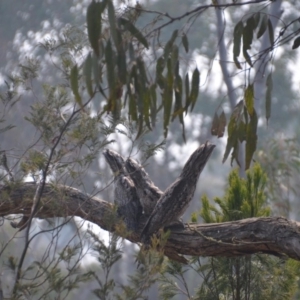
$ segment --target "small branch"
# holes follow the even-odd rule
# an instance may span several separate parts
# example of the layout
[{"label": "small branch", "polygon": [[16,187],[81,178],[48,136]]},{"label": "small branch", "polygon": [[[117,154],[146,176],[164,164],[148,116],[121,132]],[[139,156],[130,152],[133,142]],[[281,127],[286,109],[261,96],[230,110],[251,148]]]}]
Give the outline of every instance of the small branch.
[{"label": "small branch", "polygon": [[[185,229],[181,230],[172,230],[164,250],[166,255],[177,261],[186,262],[186,259],[180,255],[224,257],[234,257],[259,253],[271,254],[278,256],[284,255],[293,259],[300,260],[300,223],[288,220],[281,217],[267,217],[263,218],[254,218],[231,222],[208,224],[186,224]],[[40,206],[35,216],[39,218],[65,217],[70,216],[78,216],[97,225],[106,230],[113,231],[117,222],[111,223],[115,214],[112,204],[96,197],[92,197],[85,194],[74,188],[63,186],[57,186],[46,184],[44,190],[41,200]],[[5,216],[11,214],[19,214],[30,215],[32,204],[32,200],[36,191],[36,185],[32,183],[18,183],[7,186],[0,186],[0,215]],[[146,217],[142,217],[137,231],[130,234],[124,238],[134,243],[140,243],[140,234],[146,221]]]},{"label": "small branch", "polygon": [[[269,2],[269,0],[252,0],[254,1],[249,1],[238,3],[228,3],[215,5],[215,4],[202,5],[198,6],[194,9],[183,14],[177,17],[173,17],[168,14],[164,14],[160,13],[157,15],[162,15],[168,18],[170,20],[155,28],[146,35],[146,36],[150,36],[153,32],[159,31],[163,28],[167,26],[176,21],[178,21],[184,18],[203,11],[209,8],[225,8],[235,6],[237,7],[250,4],[257,4],[265,2]],[[152,11],[142,9],[140,10],[149,13]],[[154,13],[158,13],[154,11],[153,11],[151,12]]]}]

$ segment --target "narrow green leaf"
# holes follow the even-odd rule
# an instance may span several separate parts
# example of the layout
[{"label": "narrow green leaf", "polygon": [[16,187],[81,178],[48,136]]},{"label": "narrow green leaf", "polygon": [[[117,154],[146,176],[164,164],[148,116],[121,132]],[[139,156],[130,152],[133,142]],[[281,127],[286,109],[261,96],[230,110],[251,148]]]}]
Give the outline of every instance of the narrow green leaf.
[{"label": "narrow green leaf", "polygon": [[260,12],[258,12],[253,15],[254,23],[254,31],[256,29],[259,24],[261,15]]},{"label": "narrow green leaf", "polygon": [[185,109],[187,114],[187,110],[190,104],[189,102],[190,100],[189,96],[190,90],[190,86],[189,77],[188,72],[185,77],[185,100],[186,98],[185,105]]},{"label": "narrow green leaf", "polygon": [[247,126],[245,122],[244,121],[240,121],[239,123],[238,130],[238,138],[241,143],[245,141],[246,140]]},{"label": "narrow green leaf", "polygon": [[164,87],[164,82],[162,73],[163,73],[165,66],[165,61],[163,57],[161,57],[157,60],[156,69],[156,82],[160,87],[162,90]]},{"label": "narrow green leaf", "polygon": [[136,106],[135,95],[130,92],[129,94],[128,92],[129,98],[129,119],[133,121],[137,121],[137,113]]},{"label": "narrow green leaf", "polygon": [[173,45],[172,49],[171,58],[172,65],[174,72],[176,67],[177,67],[179,52],[178,46],[177,45]]},{"label": "narrow green leaf", "polygon": [[250,66],[253,67],[253,65],[249,54],[245,48],[243,48],[243,54],[245,59]]},{"label": "narrow green leaf", "polygon": [[115,12],[114,6],[112,0],[109,0],[107,4],[108,8],[108,17],[110,28],[111,35],[115,45],[118,50],[120,45],[122,44],[122,41],[118,39],[120,39],[120,35],[118,35],[117,30]]},{"label": "narrow green leaf", "polygon": [[270,43],[272,47],[274,43],[274,32],[272,23],[270,19],[268,21],[268,28]]},{"label": "narrow green leaf", "polygon": [[211,133],[213,136],[217,136],[218,138],[223,137],[225,129],[227,123],[226,116],[223,110],[219,117],[218,114],[215,112],[211,128]]},{"label": "narrow green leaf", "polygon": [[98,42],[101,32],[101,15],[105,7],[105,5],[100,2],[98,2],[92,1],[88,7],[87,10],[86,18],[87,24],[87,29],[89,41],[96,55],[99,57],[99,40]]},{"label": "narrow green leaf", "polygon": [[251,17],[247,20],[246,25],[243,29],[243,46],[246,50],[251,49],[251,45],[253,40],[253,33],[255,25],[255,22],[253,17]]},{"label": "narrow green leaf", "polygon": [[[183,114],[185,110],[182,104],[182,79],[180,75],[179,74],[179,70],[178,70],[176,76],[174,89],[175,95],[175,101],[174,112],[172,117],[172,121],[178,116],[180,124],[181,124],[182,128],[182,137],[184,141],[185,142],[186,142],[185,131]],[[179,69],[179,61],[178,63],[178,67],[177,69]]]},{"label": "narrow green leaf", "polygon": [[190,96],[191,110],[189,111],[192,111],[195,105],[199,92],[200,74],[200,73],[197,67],[196,67],[193,73],[192,77],[192,81],[191,92],[189,98]]},{"label": "narrow green leaf", "polygon": [[186,52],[187,54],[189,50],[189,44],[188,39],[186,34],[184,33],[182,37],[182,41],[184,48]]},{"label": "narrow green leaf", "polygon": [[124,26],[124,28],[130,32],[136,39],[148,49],[149,47],[147,39],[143,36],[143,34],[128,20],[124,18],[120,18],[119,20],[120,24]]},{"label": "narrow green leaf", "polygon": [[129,82],[127,86],[127,89],[129,97],[129,118],[134,121],[136,121],[138,120],[137,109],[136,97],[135,86],[135,81],[137,81],[137,72],[136,65],[133,65],[129,77]]},{"label": "narrow green leaf", "polygon": [[241,100],[234,108],[232,113],[230,119],[227,129],[228,133],[227,143],[223,159],[223,163],[226,161],[231,150],[232,150],[231,163],[232,165],[233,160],[237,160],[235,161],[240,165],[238,157],[239,139],[239,133],[238,129],[240,124],[244,106],[243,100]]},{"label": "narrow green leaf", "polygon": [[79,105],[82,109],[83,107],[83,106],[80,94],[79,95],[78,77],[78,68],[76,64],[71,70],[70,76],[70,80],[71,88],[75,98],[75,100]]},{"label": "narrow green leaf", "polygon": [[95,84],[97,84],[97,85],[102,82],[102,74],[101,70],[102,68],[102,64],[100,64],[98,59],[94,52],[93,54],[92,57],[92,68]]},{"label": "narrow green leaf", "polygon": [[299,36],[294,40],[292,48],[293,50],[299,47],[300,45],[300,36]]},{"label": "narrow green leaf", "polygon": [[249,115],[252,116],[254,111],[254,89],[253,84],[250,84],[246,89],[244,94],[245,102],[246,107]]},{"label": "narrow green leaf", "polygon": [[253,40],[253,34],[255,26],[255,22],[253,16],[247,20],[246,25],[243,30],[243,53],[244,57],[248,63],[251,67],[253,66],[249,55],[247,51],[247,50],[251,49],[251,45]]},{"label": "narrow green leaf", "polygon": [[238,22],[234,29],[233,49],[233,55],[234,61],[237,67],[237,68],[242,69],[242,68],[237,58],[238,58],[239,54],[240,56],[241,41],[243,30],[243,22],[242,21]]},{"label": "narrow green leaf", "polygon": [[248,125],[247,124],[246,141],[246,146],[245,165],[245,169],[247,170],[250,166],[253,156],[254,153],[256,149],[257,141],[257,125],[258,121],[257,116],[255,110],[254,111],[252,116],[250,116],[250,121]]},{"label": "narrow green leaf", "polygon": [[182,103],[182,79],[180,75],[178,73],[176,76],[174,88],[175,96],[175,103],[172,118],[172,122],[178,115],[181,123],[183,122],[183,115],[184,109]]},{"label": "narrow green leaf", "polygon": [[143,125],[144,123],[143,118],[143,114],[139,114],[138,123],[138,130],[137,135],[135,139],[136,140],[142,135],[143,131]]},{"label": "narrow green leaf", "polygon": [[164,49],[164,53],[163,55],[165,60],[167,60],[168,57],[172,49],[172,47],[176,38],[177,38],[178,34],[178,30],[175,30],[172,34],[172,35],[170,39],[166,44]]},{"label": "narrow green leaf", "polygon": [[215,111],[214,117],[212,123],[211,129],[211,133],[213,136],[217,136],[218,135],[219,121],[219,117],[217,113]]},{"label": "narrow green leaf", "polygon": [[109,89],[109,96],[107,108],[107,111],[113,111],[116,103],[116,97],[117,99],[116,91],[117,91],[116,87],[115,68],[116,64],[115,59],[115,54],[112,48],[111,42],[112,41],[108,40],[105,50],[105,56],[107,72],[107,78]]},{"label": "narrow green leaf", "polygon": [[150,91],[147,87],[146,89],[143,94],[144,94],[143,100],[144,116],[145,123],[149,130],[152,130],[150,123],[150,113],[149,115],[150,109],[150,104],[151,100]]},{"label": "narrow green leaf", "polygon": [[121,83],[126,84],[127,80],[127,71],[126,56],[125,51],[118,51],[117,60],[118,72],[119,70],[118,76],[120,80]]},{"label": "narrow green leaf", "polygon": [[115,66],[116,64],[115,59],[115,55],[113,49],[112,50],[111,40],[108,40],[105,50],[105,57],[107,68],[107,77],[108,83],[110,90],[114,90],[115,88]]},{"label": "narrow green leaf", "polygon": [[131,41],[129,44],[129,57],[132,63],[135,59],[135,54],[134,47]]},{"label": "narrow green leaf", "polygon": [[86,83],[86,87],[89,95],[91,97],[93,97],[94,93],[92,83],[92,64],[93,64],[91,55],[90,52],[86,59],[84,66],[84,74]]},{"label": "narrow green leaf", "polygon": [[272,73],[270,73],[267,78],[266,81],[267,90],[266,91],[266,116],[267,124],[271,114],[271,106],[272,94],[273,84],[272,77]]},{"label": "narrow green leaf", "polygon": [[150,87],[151,103],[150,107],[151,111],[151,123],[153,127],[155,127],[156,121],[157,109],[157,105],[156,88],[156,84],[152,84]]},{"label": "narrow green leaf", "polygon": [[167,62],[167,72],[166,85],[164,89],[163,95],[164,113],[164,137],[166,138],[168,133],[168,129],[170,121],[171,112],[172,106],[173,84],[173,76],[171,59],[169,58]]},{"label": "narrow green leaf", "polygon": [[141,76],[141,79],[144,84],[149,82],[148,79],[146,72],[146,70],[144,62],[141,58],[140,56],[136,61],[137,61],[137,64],[139,72]]},{"label": "narrow green leaf", "polygon": [[267,28],[268,22],[268,16],[265,14],[264,14],[261,20],[260,26],[257,34],[257,39],[259,39],[265,32]]}]

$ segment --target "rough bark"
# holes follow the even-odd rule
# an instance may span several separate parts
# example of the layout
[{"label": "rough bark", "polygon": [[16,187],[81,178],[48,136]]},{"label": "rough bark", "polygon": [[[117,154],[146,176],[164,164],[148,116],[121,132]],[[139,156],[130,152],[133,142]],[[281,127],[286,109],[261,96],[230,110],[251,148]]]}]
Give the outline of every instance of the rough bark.
[{"label": "rough bark", "polygon": [[[180,255],[203,256],[222,256],[233,257],[258,253],[270,254],[280,256],[286,256],[300,261],[300,223],[280,217],[266,217],[264,218],[254,218],[231,222],[208,224],[185,224],[185,229],[180,229],[172,230],[169,238],[164,249],[166,255],[175,260],[183,262],[187,262],[186,258]],[[48,183],[45,187],[41,201],[41,205],[34,217],[43,218],[77,216],[94,223],[98,225],[105,230],[114,231],[118,221],[115,217],[115,212],[113,205],[102,199],[87,195],[74,188],[63,186],[53,186]],[[6,216],[12,214],[20,214],[29,215],[31,210],[32,202],[36,189],[36,185],[31,183],[18,183],[18,184],[7,186],[0,186],[0,216]],[[140,243],[140,234],[146,221],[146,217],[142,217],[137,231],[124,237],[133,243]]]}]

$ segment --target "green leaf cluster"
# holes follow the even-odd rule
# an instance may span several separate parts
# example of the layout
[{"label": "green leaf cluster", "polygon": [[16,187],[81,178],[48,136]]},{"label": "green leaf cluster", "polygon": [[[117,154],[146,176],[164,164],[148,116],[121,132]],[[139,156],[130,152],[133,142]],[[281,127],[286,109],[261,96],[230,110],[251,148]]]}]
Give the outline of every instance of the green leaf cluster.
[{"label": "green leaf cluster", "polygon": [[240,163],[238,155],[239,151],[240,143],[245,142],[246,153],[245,158],[245,169],[247,170],[250,166],[252,159],[256,149],[257,143],[257,134],[258,118],[254,106],[254,87],[251,83],[246,89],[244,95],[244,100],[242,100],[235,106],[229,121],[227,129],[228,135],[226,147],[223,159],[223,163],[225,162],[229,155],[232,150],[231,163],[232,164],[234,160],[240,165]]},{"label": "green leaf cluster", "polygon": [[209,200],[206,195],[202,197],[202,207],[200,214],[206,223],[223,222],[243,219],[246,218],[268,216],[270,215],[270,208],[266,206],[266,196],[264,191],[267,179],[259,164],[255,164],[251,169],[246,172],[246,179],[240,177],[237,170],[231,171],[228,178],[228,187],[223,198],[214,198],[215,205],[210,204]]},{"label": "green leaf cluster", "polygon": [[239,21],[236,25],[234,29],[233,38],[233,57],[235,64],[237,68],[242,69],[242,67],[238,59],[239,55],[240,55],[242,42],[243,40],[243,45],[242,49],[243,55],[247,63],[253,68],[253,64],[251,58],[248,52],[251,48],[251,44],[252,44],[255,30],[257,31],[256,38],[258,39],[266,32],[267,28],[271,46],[273,46],[274,42],[274,35],[272,23],[267,15],[267,14],[260,12],[256,12],[244,21]]},{"label": "green leaf cluster", "polygon": [[[185,77],[185,89],[183,87],[182,76],[180,72],[179,57],[179,49],[176,43],[178,36],[178,30],[174,31],[164,47],[162,56],[157,59],[155,67],[156,71],[155,80],[148,71],[149,67],[144,58],[145,49],[149,48],[148,38],[134,25],[140,13],[133,14],[127,13],[119,17],[111,0],[106,0],[101,2],[92,1],[88,8],[86,18],[89,41],[93,52],[88,55],[83,66],[83,74],[85,78],[85,86],[91,98],[99,91],[106,100],[106,104],[103,108],[103,113],[111,113],[115,120],[120,119],[122,109],[127,106],[128,118],[136,124],[137,132],[136,138],[140,137],[146,128],[150,131],[155,126],[159,111],[163,110],[163,121],[164,137],[167,137],[169,126],[177,117],[182,127],[182,136],[185,141],[184,122],[184,115],[188,110],[193,111],[199,93],[200,73],[196,67],[192,73],[191,82],[188,73]],[[75,65],[70,75],[71,85],[76,102],[82,107],[81,97],[78,91],[78,85],[74,75],[81,76]],[[189,52],[189,45],[187,35],[183,33],[181,41],[185,51]],[[161,103],[156,99],[159,92],[161,93]],[[103,70],[106,70],[107,78],[102,78]],[[107,14],[109,28],[105,27],[108,22],[104,22]],[[103,85],[106,81],[108,86],[106,91]],[[185,90],[185,104],[182,98]],[[140,11],[136,7],[135,11]]]},{"label": "green leaf cluster", "polygon": [[[203,279],[203,283],[197,291],[195,299],[205,299],[209,300],[220,299],[291,299],[295,292],[297,287],[297,279],[299,275],[299,262],[290,259],[286,260],[281,258],[273,257],[265,255],[245,255],[244,257],[238,258],[210,258],[207,262],[203,263],[198,260],[196,269]],[[233,170],[229,175],[227,189],[223,198],[214,198],[215,204],[211,204],[209,200],[206,196],[202,197],[202,208],[200,214],[206,223],[221,222],[239,220],[244,218],[270,216],[270,209],[266,204],[266,196],[265,192],[266,176],[259,165],[260,164],[256,164],[248,171],[245,179],[239,177],[237,170]]]}]

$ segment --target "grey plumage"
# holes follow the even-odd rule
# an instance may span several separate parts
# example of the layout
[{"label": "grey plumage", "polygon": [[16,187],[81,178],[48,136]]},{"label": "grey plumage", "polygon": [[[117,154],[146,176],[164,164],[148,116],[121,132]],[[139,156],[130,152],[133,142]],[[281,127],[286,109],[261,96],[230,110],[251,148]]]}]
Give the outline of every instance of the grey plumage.
[{"label": "grey plumage", "polygon": [[170,185],[163,194],[158,201],[143,230],[141,234],[141,238],[143,242],[148,242],[151,235],[157,232],[161,228],[172,223],[180,218],[184,213],[193,197],[198,179],[205,165],[215,146],[207,141],[205,144],[200,146],[190,157],[186,163],[180,175],[175,182]]},{"label": "grey plumage", "polygon": [[108,149],[103,152],[105,158],[113,172],[114,176],[114,202],[117,206],[117,212],[119,216],[123,218],[128,230],[137,230],[138,226],[139,218],[142,213],[142,207],[139,200],[135,186],[133,182],[130,178],[126,172],[124,168],[124,160],[122,156],[116,152]]},{"label": "grey plumage", "polygon": [[163,193],[159,188],[155,186],[150,177],[141,165],[131,158],[128,158],[125,163],[125,166],[127,171],[134,183],[136,187],[139,198],[142,205],[144,214],[149,215],[151,214],[157,202]]}]

